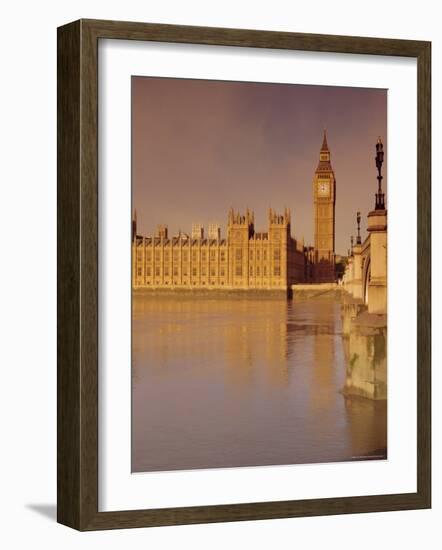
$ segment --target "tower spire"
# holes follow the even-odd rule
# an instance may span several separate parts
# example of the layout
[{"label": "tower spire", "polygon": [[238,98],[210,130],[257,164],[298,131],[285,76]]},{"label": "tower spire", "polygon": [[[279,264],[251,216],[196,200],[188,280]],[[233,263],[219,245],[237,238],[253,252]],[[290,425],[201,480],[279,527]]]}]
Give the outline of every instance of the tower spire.
[{"label": "tower spire", "polygon": [[329,149],[327,141],[326,129],[324,127],[323,134],[323,141],[321,149],[321,151],[325,151],[329,152]]},{"label": "tower spire", "polygon": [[327,135],[326,130],[324,127],[323,136],[323,140],[321,148],[319,152],[319,162],[317,172],[327,171],[328,172],[332,171],[330,160],[330,151],[327,140]]}]

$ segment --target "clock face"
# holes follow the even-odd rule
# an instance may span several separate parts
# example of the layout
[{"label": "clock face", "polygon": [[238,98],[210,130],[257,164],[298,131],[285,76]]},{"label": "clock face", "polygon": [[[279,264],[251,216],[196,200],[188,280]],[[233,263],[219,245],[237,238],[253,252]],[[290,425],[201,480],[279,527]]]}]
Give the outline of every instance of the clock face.
[{"label": "clock face", "polygon": [[329,182],[320,182],[318,185],[318,195],[324,196],[328,196],[329,194]]}]

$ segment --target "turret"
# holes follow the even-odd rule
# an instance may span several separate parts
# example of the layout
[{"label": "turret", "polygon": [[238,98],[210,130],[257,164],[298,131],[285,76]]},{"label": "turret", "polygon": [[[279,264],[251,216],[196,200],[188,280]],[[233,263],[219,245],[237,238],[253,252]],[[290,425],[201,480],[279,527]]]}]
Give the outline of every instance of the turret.
[{"label": "turret", "polygon": [[239,212],[236,212],[231,208],[228,215],[228,228],[229,234],[231,229],[241,230],[244,231],[247,236],[247,239],[254,235],[254,212],[247,209],[245,215],[243,215]]}]

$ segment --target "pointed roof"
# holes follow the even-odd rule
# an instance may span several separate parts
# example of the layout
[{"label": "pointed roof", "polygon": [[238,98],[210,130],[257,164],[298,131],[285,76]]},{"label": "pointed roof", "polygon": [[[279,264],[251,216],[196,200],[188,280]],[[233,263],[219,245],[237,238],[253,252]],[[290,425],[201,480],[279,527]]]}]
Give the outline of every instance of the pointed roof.
[{"label": "pointed roof", "polygon": [[322,160],[320,155],[320,158],[316,171],[316,173],[321,172],[333,172],[333,171],[330,160],[330,152],[327,141],[326,131],[324,128],[323,141],[320,151],[320,154],[323,153],[328,153],[328,154],[326,158],[328,158],[328,160]]},{"label": "pointed roof", "polygon": [[321,146],[321,151],[325,151],[329,152],[329,148],[328,146],[326,133],[326,129],[324,127],[323,139],[322,148]]}]

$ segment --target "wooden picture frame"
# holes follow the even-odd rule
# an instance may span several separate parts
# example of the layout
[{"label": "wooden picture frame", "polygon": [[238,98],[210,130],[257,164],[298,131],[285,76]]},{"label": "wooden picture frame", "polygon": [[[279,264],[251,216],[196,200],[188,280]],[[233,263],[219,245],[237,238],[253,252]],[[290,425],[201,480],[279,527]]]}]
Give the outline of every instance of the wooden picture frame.
[{"label": "wooden picture frame", "polygon": [[[91,530],[216,522],[429,508],[431,504],[430,395],[431,296],[430,265],[431,236],[430,231],[431,107],[431,46],[430,42],[341,36],[321,35],[92,20],[80,20],[58,28],[58,369],[58,522],[80,530]],[[418,377],[417,382],[417,493],[411,493],[222,505],[106,512],[98,512],[98,188],[98,124],[98,43],[99,39],[116,39],[310,51],[412,57],[417,59],[418,75],[418,194],[417,198],[418,226],[417,263],[418,267],[417,342]]]}]

